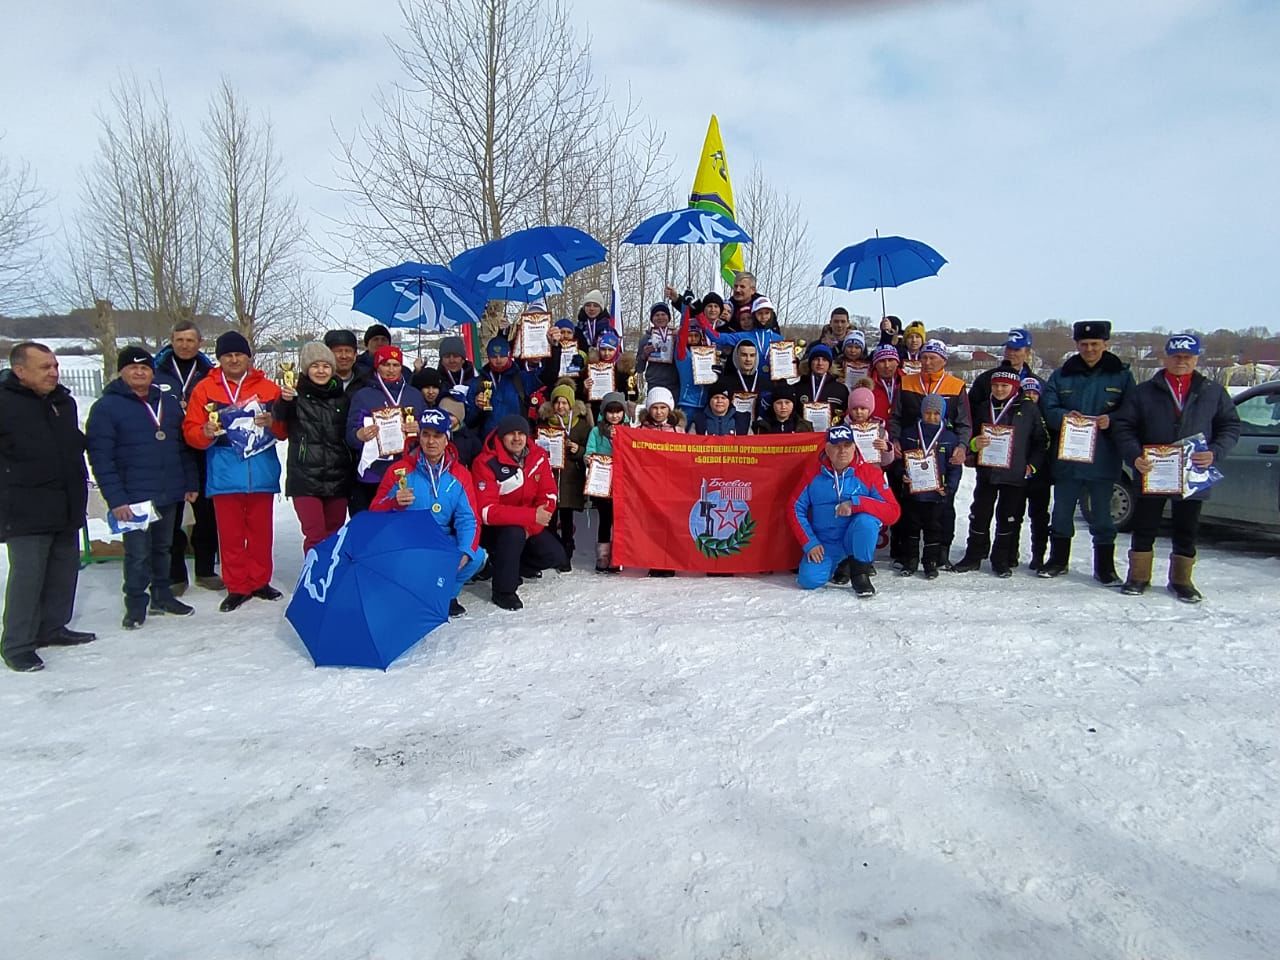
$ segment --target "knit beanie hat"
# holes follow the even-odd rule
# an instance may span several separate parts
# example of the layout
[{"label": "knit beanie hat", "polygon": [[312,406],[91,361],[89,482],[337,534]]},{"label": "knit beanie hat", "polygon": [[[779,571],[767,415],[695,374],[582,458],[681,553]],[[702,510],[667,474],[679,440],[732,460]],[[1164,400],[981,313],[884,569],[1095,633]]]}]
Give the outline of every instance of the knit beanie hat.
[{"label": "knit beanie hat", "polygon": [[445,397],[439,401],[439,408],[458,420],[460,426],[464,423],[466,414],[465,407],[463,403],[451,397]]},{"label": "knit beanie hat", "polygon": [[215,346],[215,356],[220,357],[226,354],[239,353],[252,357],[252,350],[247,340],[240,332],[234,330],[225,332],[217,338]]},{"label": "knit beanie hat", "polygon": [[886,344],[878,347],[872,354],[871,361],[874,364],[884,360],[892,360],[896,363],[900,362],[900,357],[896,348],[891,345]]},{"label": "knit beanie hat", "polygon": [[452,427],[449,412],[441,408],[426,408],[420,413],[418,418],[420,427],[425,430],[431,430],[449,437]]},{"label": "knit beanie hat", "polygon": [[865,335],[859,330],[851,330],[844,338],[842,342],[842,348],[851,344],[855,344],[861,348],[865,349],[866,344]]},{"label": "knit beanie hat", "polygon": [[526,418],[518,414],[508,414],[499,419],[494,429],[494,433],[500,438],[512,433],[521,432],[527,435],[529,431],[529,423]]},{"label": "knit beanie hat", "polygon": [[572,331],[576,328],[573,322],[567,318],[561,318],[554,323],[554,327],[558,329],[566,329]]},{"label": "knit beanie hat", "polygon": [[675,406],[673,395],[670,390],[664,387],[656,387],[649,390],[646,395],[646,407],[652,406],[656,404],[664,404],[673,410]]},{"label": "knit beanie hat", "polygon": [[117,362],[117,369],[122,371],[127,366],[134,364],[141,364],[154,369],[154,357],[142,347],[137,345],[128,345],[119,351]]},{"label": "knit beanie hat", "polygon": [[498,357],[505,357],[510,356],[511,350],[510,342],[504,337],[499,335],[492,338],[486,346],[486,355],[491,358]]},{"label": "knit beanie hat", "polygon": [[415,372],[410,380],[411,385],[416,389],[421,389],[433,387],[440,390],[442,384],[442,379],[438,370],[431,367],[424,367],[420,370]]},{"label": "knit beanie hat", "polygon": [[610,329],[602,332],[597,341],[597,347],[618,350],[622,341],[616,331]]},{"label": "knit beanie hat", "polygon": [[903,332],[904,336],[915,334],[919,335],[923,339],[927,339],[926,328],[922,321],[918,320],[912,320],[905,328]]},{"label": "knit beanie hat", "polygon": [[349,347],[354,349],[358,348],[357,338],[353,331],[345,329],[327,331],[324,336],[323,341],[325,346],[331,349],[341,346]]},{"label": "knit beanie hat", "polygon": [[550,399],[553,403],[557,398],[563,397],[569,404],[572,409],[576,399],[575,390],[574,385],[567,383],[560,383],[552,390]]},{"label": "knit beanie hat", "polygon": [[945,412],[945,401],[943,397],[937,394],[927,394],[922,398],[921,407],[922,414],[930,412],[936,412],[941,415]]},{"label": "knit beanie hat", "polygon": [[1036,377],[1024,377],[1020,382],[1020,389],[1024,392],[1034,392],[1038,394],[1042,393],[1042,386],[1040,382]]},{"label": "knit beanie hat", "polygon": [[833,362],[833,354],[831,349],[826,343],[817,342],[810,346],[808,353],[809,360],[811,361],[816,358],[823,357],[829,362]]},{"label": "knit beanie hat", "polygon": [[723,396],[731,400],[732,398],[732,391],[729,385],[723,382],[720,382],[708,388],[707,397],[709,401],[712,397],[719,396]]},{"label": "knit beanie hat", "polygon": [[582,306],[589,304],[595,304],[604,310],[606,305],[601,290],[591,290],[583,299]]},{"label": "knit beanie hat", "polygon": [[671,316],[671,308],[666,302],[659,302],[651,305],[649,312],[649,318],[651,322],[654,318],[657,313],[665,313],[669,319]]},{"label": "knit beanie hat", "polygon": [[783,379],[772,384],[770,391],[770,404],[778,400],[788,400],[794,403],[795,399],[795,391],[793,387]]},{"label": "knit beanie hat", "polygon": [[713,291],[703,295],[702,302],[704,308],[708,305],[716,305],[722,307],[724,306],[724,299],[719,295]]},{"label": "knit beanie hat", "polygon": [[949,353],[947,345],[939,339],[932,339],[927,341],[921,350],[922,354],[927,353],[934,354],[946,360]]},{"label": "knit beanie hat", "polygon": [[386,325],[376,323],[369,326],[365,331],[363,337],[364,346],[368,346],[370,340],[377,336],[381,336],[391,340],[391,335]]},{"label": "knit beanie hat", "polygon": [[1021,377],[1019,373],[1011,368],[999,368],[992,374],[990,382],[994,384],[997,382],[1005,382],[1010,383],[1013,387],[1015,392],[1020,389],[1021,381]]},{"label": "knit beanie hat", "polygon": [[375,352],[374,357],[375,367],[387,361],[393,360],[403,364],[403,355],[400,348],[390,344],[379,347]]},{"label": "knit beanie hat", "polygon": [[850,392],[849,405],[849,409],[860,408],[870,410],[874,410],[875,406],[875,397],[873,391],[865,387],[859,387]]},{"label": "knit beanie hat", "polygon": [[455,336],[450,336],[443,339],[440,344],[439,353],[441,357],[448,355],[466,356],[466,352],[464,343],[461,337]]},{"label": "knit beanie hat", "polygon": [[336,360],[330,348],[322,343],[313,341],[303,345],[299,353],[299,366],[304,373],[315,363],[320,362],[329,364],[331,368],[336,368]]},{"label": "knit beanie hat", "polygon": [[772,311],[776,314],[776,309],[771,301],[765,296],[759,295],[751,302],[751,313],[754,314],[763,309],[768,309]]},{"label": "knit beanie hat", "polygon": [[626,405],[624,394],[617,392],[611,392],[604,395],[601,404],[601,412],[604,413],[616,407],[623,410],[625,413]]}]

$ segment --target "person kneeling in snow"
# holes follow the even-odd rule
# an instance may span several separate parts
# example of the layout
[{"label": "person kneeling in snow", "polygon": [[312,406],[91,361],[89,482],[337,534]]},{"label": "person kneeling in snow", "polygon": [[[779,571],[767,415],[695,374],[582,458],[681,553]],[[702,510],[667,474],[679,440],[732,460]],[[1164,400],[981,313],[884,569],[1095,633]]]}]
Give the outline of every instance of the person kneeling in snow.
[{"label": "person kneeling in snow", "polygon": [[451,421],[449,413],[429,407],[420,414],[419,448],[392,464],[385,473],[370,508],[374,512],[397,510],[430,510],[438,525],[452,537],[462,555],[449,615],[453,617],[466,613],[457,598],[465,584],[480,570],[486,560],[486,551],[479,546],[479,529],[470,474],[449,452]]},{"label": "person kneeling in snow", "polygon": [[804,549],[797,580],[803,589],[816,589],[826,584],[837,566],[848,556],[853,559],[852,586],[859,597],[870,597],[876,592],[870,578],[881,525],[888,526],[898,521],[900,509],[880,468],[861,460],[855,468],[856,449],[852,428],[841,424],[829,428],[818,474],[802,488],[794,506],[793,528]]}]

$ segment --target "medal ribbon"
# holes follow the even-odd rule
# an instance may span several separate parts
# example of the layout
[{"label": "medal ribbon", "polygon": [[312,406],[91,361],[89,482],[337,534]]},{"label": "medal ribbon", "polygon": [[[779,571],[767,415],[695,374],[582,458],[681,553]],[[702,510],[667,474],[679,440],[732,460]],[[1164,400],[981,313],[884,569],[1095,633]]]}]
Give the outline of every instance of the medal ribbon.
[{"label": "medal ribbon", "polygon": [[243,377],[237,382],[236,389],[233,394],[225,372],[220,371],[225,390],[228,396],[231,406],[237,407],[239,398],[243,385],[245,377]]},{"label": "medal ribbon", "polygon": [[400,380],[400,388],[398,393],[394,398],[391,394],[385,382],[379,373],[375,373],[375,377],[380,387],[391,405],[397,407],[401,407],[401,399],[403,395],[405,387],[405,383],[403,379]]},{"label": "medal ribbon", "polygon": [[1006,412],[1014,403],[1016,395],[1011,397],[1005,403],[997,415],[996,411],[994,399],[989,400],[991,415],[991,425],[998,425]]},{"label": "medal ribbon", "polygon": [[163,392],[158,398],[154,411],[146,400],[142,400],[144,407],[153,421],[158,432],[162,432],[161,419],[161,413],[163,401]]}]

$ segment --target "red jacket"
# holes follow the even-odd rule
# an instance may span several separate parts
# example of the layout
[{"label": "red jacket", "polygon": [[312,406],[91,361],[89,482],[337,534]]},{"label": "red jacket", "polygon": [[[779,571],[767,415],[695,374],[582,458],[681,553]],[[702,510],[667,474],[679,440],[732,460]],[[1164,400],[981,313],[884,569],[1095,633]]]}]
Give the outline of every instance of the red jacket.
[{"label": "red jacket", "polygon": [[541,505],[553,511],[557,508],[558,488],[548,457],[541,447],[529,440],[523,462],[517,462],[503,445],[500,437],[493,432],[486,440],[471,468],[481,522],[487,526],[521,526],[532,537],[546,528],[536,521],[536,510]]},{"label": "red jacket", "polygon": [[[872,390],[875,397],[875,406],[872,413],[873,418],[888,424],[893,407],[893,401],[890,397],[882,379],[873,369],[870,376],[874,383]],[[902,389],[902,379],[899,371],[895,373],[890,383],[895,398]]]}]

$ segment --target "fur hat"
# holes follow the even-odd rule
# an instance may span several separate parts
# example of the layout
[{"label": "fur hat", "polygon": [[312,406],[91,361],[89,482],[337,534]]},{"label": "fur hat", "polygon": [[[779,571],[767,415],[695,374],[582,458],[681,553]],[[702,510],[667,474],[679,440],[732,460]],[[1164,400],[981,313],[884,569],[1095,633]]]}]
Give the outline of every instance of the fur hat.
[{"label": "fur hat", "polygon": [[945,412],[945,399],[941,396],[937,394],[927,394],[922,398],[921,405],[921,411],[922,415],[930,412],[935,412],[941,415]]},{"label": "fur hat", "polygon": [[673,396],[670,390],[664,387],[654,387],[647,392],[645,403],[646,408],[656,404],[664,404],[670,408],[675,410],[675,404]]},{"label": "fur hat", "polygon": [[332,350],[337,347],[342,346],[358,349],[358,344],[356,336],[353,331],[345,329],[327,331],[324,336],[323,341],[324,345]]},{"label": "fur hat", "polygon": [[390,332],[386,326],[379,323],[371,324],[364,332],[363,339],[363,344],[367,347],[371,339],[378,336],[382,336],[391,341],[391,336]]},{"label": "fur hat", "polygon": [[239,353],[252,357],[252,350],[246,338],[240,332],[232,330],[223,333],[217,338],[215,348],[215,356],[220,357],[226,354]]},{"label": "fur hat", "polygon": [[1073,341],[1095,339],[1109,341],[1111,337],[1111,322],[1107,320],[1084,320],[1073,323]]},{"label": "fur hat", "polygon": [[323,343],[313,341],[305,344],[300,348],[298,365],[305,374],[314,363],[321,362],[329,364],[331,368],[336,368],[336,361],[331,349]]},{"label": "fur hat", "polygon": [[594,304],[598,306],[603,310],[606,306],[602,292],[596,288],[587,293],[583,300],[581,305]]},{"label": "fur hat", "polygon": [[871,410],[875,410],[875,396],[872,390],[865,387],[857,387],[850,393],[849,400],[849,409],[860,408]]},{"label": "fur hat", "polygon": [[412,386],[417,389],[432,388],[440,389],[442,385],[442,378],[440,373],[436,368],[424,366],[421,370],[416,371],[412,376],[410,380]]},{"label": "fur hat", "polygon": [[127,366],[134,364],[141,364],[154,369],[154,357],[142,347],[137,345],[128,345],[120,350],[117,359],[117,370],[121,371]]}]

